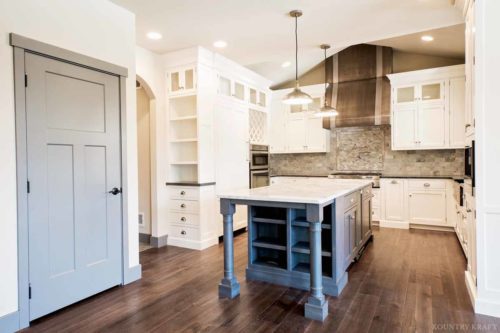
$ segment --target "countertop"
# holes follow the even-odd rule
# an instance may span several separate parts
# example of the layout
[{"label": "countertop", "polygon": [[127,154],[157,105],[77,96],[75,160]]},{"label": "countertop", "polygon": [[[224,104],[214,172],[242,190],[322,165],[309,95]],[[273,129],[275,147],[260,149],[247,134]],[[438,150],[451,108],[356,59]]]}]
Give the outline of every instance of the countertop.
[{"label": "countertop", "polygon": [[228,191],[217,196],[222,199],[248,200],[255,201],[281,202],[315,204],[326,204],[338,198],[367,186],[371,186],[372,182],[368,180],[313,178],[307,179],[297,179],[293,181],[270,185],[271,186],[249,189],[243,189]]},{"label": "countertop", "polygon": [[[443,179],[462,180],[468,178],[464,176],[450,175],[397,175],[385,174],[381,174],[379,178],[390,178],[421,179]],[[325,178],[329,175],[320,176],[322,175],[272,175],[269,177],[277,177],[300,178]],[[348,176],[348,173],[344,174]]]}]

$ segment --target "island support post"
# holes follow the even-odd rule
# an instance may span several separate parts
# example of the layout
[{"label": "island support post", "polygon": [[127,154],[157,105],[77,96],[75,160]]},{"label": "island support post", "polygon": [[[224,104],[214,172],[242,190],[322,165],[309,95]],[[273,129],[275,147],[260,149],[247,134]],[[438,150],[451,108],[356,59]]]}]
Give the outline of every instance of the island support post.
[{"label": "island support post", "polygon": [[310,263],[310,295],[306,304],[305,305],[305,317],[313,320],[324,321],[328,314],[328,304],[323,293],[322,276],[322,269],[321,224],[323,220],[323,209],[321,206],[313,204],[307,204],[306,208],[307,220],[309,224]]},{"label": "island support post", "polygon": [[224,276],[219,285],[219,298],[234,298],[240,294],[240,286],[234,273],[234,251],[233,228],[233,216],[235,212],[235,204],[227,199],[220,199],[220,211],[223,216],[223,221],[224,265]]}]

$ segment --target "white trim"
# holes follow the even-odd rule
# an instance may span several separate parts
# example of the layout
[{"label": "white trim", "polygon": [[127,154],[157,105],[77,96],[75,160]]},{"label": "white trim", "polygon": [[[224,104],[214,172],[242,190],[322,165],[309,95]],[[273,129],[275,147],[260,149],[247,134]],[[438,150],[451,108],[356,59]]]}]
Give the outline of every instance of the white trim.
[{"label": "white trim", "polygon": [[191,249],[196,250],[203,250],[214,245],[218,244],[218,237],[215,237],[207,239],[201,241],[197,241],[169,236],[168,239],[168,245],[170,246],[174,246]]},{"label": "white trim", "polygon": [[394,221],[382,220],[382,218],[379,222],[379,226],[383,228],[391,228],[406,229],[410,229],[410,225],[409,222],[401,221]]},{"label": "white trim", "polygon": [[20,312],[17,311],[10,313],[0,317],[0,332],[5,333],[15,332],[19,330],[20,329],[19,320],[19,313]]}]

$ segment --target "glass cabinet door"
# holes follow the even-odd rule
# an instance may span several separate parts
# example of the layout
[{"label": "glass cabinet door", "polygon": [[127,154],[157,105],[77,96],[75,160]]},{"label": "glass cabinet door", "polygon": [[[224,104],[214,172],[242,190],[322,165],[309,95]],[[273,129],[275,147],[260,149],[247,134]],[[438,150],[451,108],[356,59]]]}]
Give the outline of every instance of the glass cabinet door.
[{"label": "glass cabinet door", "polygon": [[226,96],[231,96],[231,82],[228,78],[221,76],[219,76],[219,88],[218,90],[219,94]]},{"label": "glass cabinet door", "polygon": [[267,103],[266,98],[266,94],[263,92],[259,92],[259,105],[263,107],[266,107]]},{"label": "glass cabinet door", "polygon": [[184,87],[186,90],[190,90],[195,88],[195,81],[194,74],[194,70],[193,68],[189,68],[184,71]]},{"label": "glass cabinet door", "polygon": [[180,73],[178,72],[171,72],[170,75],[170,90],[171,92],[175,92],[180,90]]},{"label": "glass cabinet door", "polygon": [[442,82],[435,82],[431,83],[423,84],[421,86],[421,95],[420,97],[422,101],[437,101],[443,99],[443,86]]},{"label": "glass cabinet door", "polygon": [[237,99],[243,101],[245,100],[245,86],[242,84],[238,82],[235,82],[234,85],[234,94],[233,96]]},{"label": "glass cabinet door", "polygon": [[396,104],[409,103],[414,102],[416,98],[416,86],[408,86],[404,87],[400,87],[396,88]]}]

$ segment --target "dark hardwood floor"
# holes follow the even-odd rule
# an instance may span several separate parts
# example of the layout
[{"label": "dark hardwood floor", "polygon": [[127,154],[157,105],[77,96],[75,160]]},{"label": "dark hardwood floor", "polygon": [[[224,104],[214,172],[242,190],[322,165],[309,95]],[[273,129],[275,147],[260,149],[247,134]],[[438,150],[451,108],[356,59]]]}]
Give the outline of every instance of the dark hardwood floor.
[{"label": "dark hardwood floor", "polygon": [[464,281],[465,259],[453,233],[413,230],[375,229],[374,239],[359,262],[349,270],[349,283],[339,298],[329,297],[329,316],[323,324],[303,318],[303,306],[307,296],[306,292],[259,282],[246,282],[244,272],[247,261],[246,233],[235,238],[235,263],[241,287],[241,296],[233,300],[218,300],[217,286],[222,276],[223,244],[200,252],[173,247],[150,249],[141,253],[143,276],[141,280],[123,287],[117,287],[34,322],[26,332],[419,332],[442,331],[500,331],[500,319],[474,314]]}]

